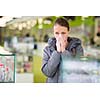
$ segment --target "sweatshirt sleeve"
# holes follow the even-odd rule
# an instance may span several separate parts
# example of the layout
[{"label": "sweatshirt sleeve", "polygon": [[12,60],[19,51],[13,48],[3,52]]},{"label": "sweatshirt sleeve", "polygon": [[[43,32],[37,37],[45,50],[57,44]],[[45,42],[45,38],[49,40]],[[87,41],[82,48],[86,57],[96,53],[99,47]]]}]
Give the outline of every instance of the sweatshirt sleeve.
[{"label": "sweatshirt sleeve", "polygon": [[60,63],[60,53],[55,50],[54,50],[50,56],[49,55],[50,51],[46,48],[44,49],[43,58],[42,65],[42,69],[41,69],[44,74],[48,77],[53,77],[55,74],[58,68],[58,66]]},{"label": "sweatshirt sleeve", "polygon": [[76,49],[76,56],[83,56],[84,55],[84,51],[82,46],[80,45],[78,45]]},{"label": "sweatshirt sleeve", "polygon": [[83,49],[81,45],[79,45],[75,48],[73,48],[72,52],[70,52],[67,50],[65,50],[61,55],[62,60],[63,59],[67,57],[69,59],[73,57],[79,57],[84,55],[84,53]]}]

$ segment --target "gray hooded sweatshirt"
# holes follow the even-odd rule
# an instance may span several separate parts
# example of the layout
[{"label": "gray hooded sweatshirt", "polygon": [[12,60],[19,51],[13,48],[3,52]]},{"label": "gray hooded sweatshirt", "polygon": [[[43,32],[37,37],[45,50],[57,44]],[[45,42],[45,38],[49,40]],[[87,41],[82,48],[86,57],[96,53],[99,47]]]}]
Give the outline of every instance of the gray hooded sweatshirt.
[{"label": "gray hooded sweatshirt", "polygon": [[81,40],[77,38],[68,37],[68,38],[67,40],[69,44],[68,45],[65,51],[62,53],[57,52],[56,47],[56,39],[54,38],[50,38],[48,41],[48,46],[45,47],[44,50],[43,56],[42,69],[41,69],[45,76],[46,75],[48,77],[47,80],[48,83],[59,83],[62,81],[59,81],[61,76],[60,75],[60,69],[61,59],[64,57],[73,57],[79,55],[77,56],[82,56],[83,54],[83,49],[81,45]]}]

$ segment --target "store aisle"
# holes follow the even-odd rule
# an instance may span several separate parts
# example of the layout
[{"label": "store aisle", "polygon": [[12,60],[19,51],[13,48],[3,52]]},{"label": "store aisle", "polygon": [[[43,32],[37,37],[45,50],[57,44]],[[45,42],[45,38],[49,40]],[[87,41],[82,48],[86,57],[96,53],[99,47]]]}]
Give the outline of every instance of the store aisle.
[{"label": "store aisle", "polygon": [[31,73],[20,73],[22,74],[17,73],[16,76],[16,83],[33,83],[34,82],[33,78],[35,76]]}]

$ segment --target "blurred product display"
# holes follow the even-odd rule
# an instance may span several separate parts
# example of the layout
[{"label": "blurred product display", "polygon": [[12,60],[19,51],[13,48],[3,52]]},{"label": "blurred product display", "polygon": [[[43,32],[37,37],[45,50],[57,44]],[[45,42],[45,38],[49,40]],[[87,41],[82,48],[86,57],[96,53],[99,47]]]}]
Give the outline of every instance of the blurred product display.
[{"label": "blurred product display", "polygon": [[[30,43],[26,44],[28,43],[18,43],[17,45],[19,46],[16,48],[16,52],[17,66],[17,72],[25,72],[32,73],[33,63],[33,51],[34,47],[33,49],[34,44]],[[24,69],[23,70],[23,71],[20,70]]]},{"label": "blurred product display", "polygon": [[62,60],[61,69],[61,73],[60,73],[62,77],[61,78],[60,80],[64,83],[100,83],[100,60],[95,59],[90,57],[83,57],[81,58],[71,59],[65,58]]},{"label": "blurred product display", "polygon": [[15,55],[10,53],[2,48],[0,46],[0,82],[2,83],[6,82],[10,83],[15,82]]},{"label": "blurred product display", "polygon": [[[32,73],[33,63],[33,56],[34,46],[34,42],[33,37],[29,36],[29,34],[25,34],[27,35],[25,37],[21,39],[21,42],[20,39],[22,37],[18,38],[15,34],[11,39],[11,42],[8,44],[11,44],[11,46],[7,46],[6,44],[5,49],[9,50],[14,53],[16,54],[16,62],[17,68],[16,66],[16,71],[20,73],[20,72],[27,72]],[[22,70],[23,68],[23,71]]]}]

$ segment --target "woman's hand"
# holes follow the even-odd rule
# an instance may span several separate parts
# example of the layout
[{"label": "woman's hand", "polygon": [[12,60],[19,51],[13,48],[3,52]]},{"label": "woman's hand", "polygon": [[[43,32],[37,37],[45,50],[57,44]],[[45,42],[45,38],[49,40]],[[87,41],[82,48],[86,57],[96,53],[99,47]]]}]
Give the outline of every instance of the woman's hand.
[{"label": "woman's hand", "polygon": [[56,43],[57,51],[60,52],[64,52],[67,44],[67,40],[63,38],[59,37],[61,38],[58,38]]},{"label": "woman's hand", "polygon": [[56,43],[57,51],[59,52],[63,51],[61,49],[61,43],[60,38],[58,38]]},{"label": "woman's hand", "polygon": [[66,48],[67,42],[67,40],[63,38],[61,38],[61,52],[64,52]]}]

